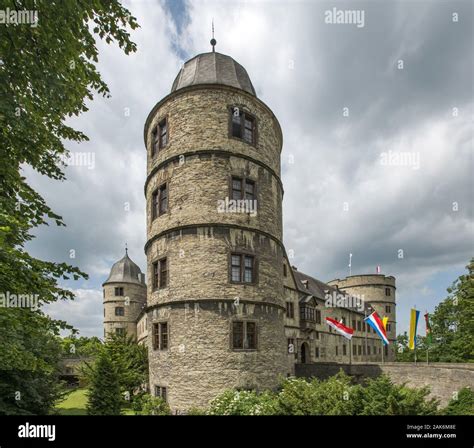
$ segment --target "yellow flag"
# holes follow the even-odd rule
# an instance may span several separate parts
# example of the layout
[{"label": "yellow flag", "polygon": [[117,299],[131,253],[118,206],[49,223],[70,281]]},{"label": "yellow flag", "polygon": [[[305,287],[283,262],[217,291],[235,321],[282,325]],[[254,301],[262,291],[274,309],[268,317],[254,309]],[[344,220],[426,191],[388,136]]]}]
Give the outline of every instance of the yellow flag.
[{"label": "yellow flag", "polygon": [[387,331],[387,329],[388,317],[386,316],[384,317],[383,317],[382,321],[385,331]]},{"label": "yellow flag", "polygon": [[414,349],[416,345],[416,338],[417,326],[420,312],[415,309],[411,309],[410,320],[409,339],[408,343],[409,349],[414,350]]}]

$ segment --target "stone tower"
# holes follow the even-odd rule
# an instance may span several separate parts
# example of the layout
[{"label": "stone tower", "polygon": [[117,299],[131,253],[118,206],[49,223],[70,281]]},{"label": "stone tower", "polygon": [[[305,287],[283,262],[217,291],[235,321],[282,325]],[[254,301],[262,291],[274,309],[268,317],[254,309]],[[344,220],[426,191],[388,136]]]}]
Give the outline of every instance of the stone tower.
[{"label": "stone tower", "polygon": [[283,189],[280,177],[281,128],[272,111],[258,98],[246,70],[230,57],[216,52],[199,54],[185,63],[175,79],[170,93],[155,105],[145,123],[144,136],[147,153],[147,177],[145,185],[147,208],[147,241],[145,247],[148,265],[148,339],[151,393],[165,397],[174,411],[185,411],[194,406],[204,407],[223,390],[230,388],[273,388],[286,372],[286,342],[284,330],[284,316],[282,220],[282,203]]},{"label": "stone tower", "polygon": [[104,322],[104,338],[113,333],[122,333],[126,331],[127,335],[136,337],[136,322],[140,314],[146,303],[146,285],[144,279],[144,274],[142,274],[140,268],[130,259],[126,250],[125,256],[113,265],[109,276],[103,284]]},{"label": "stone tower", "polygon": [[355,275],[340,279],[333,280],[327,283],[332,286],[336,286],[341,290],[350,294],[359,296],[363,298],[381,318],[388,316],[387,335],[391,345],[385,348],[386,360],[389,361],[395,359],[394,347],[396,346],[396,292],[395,277],[378,274],[367,274],[365,275]]}]

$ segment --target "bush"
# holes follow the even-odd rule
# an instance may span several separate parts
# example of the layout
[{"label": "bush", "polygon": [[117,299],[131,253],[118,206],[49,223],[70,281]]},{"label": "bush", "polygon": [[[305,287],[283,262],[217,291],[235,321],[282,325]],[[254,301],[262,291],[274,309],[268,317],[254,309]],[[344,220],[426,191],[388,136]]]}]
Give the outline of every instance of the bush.
[{"label": "bush", "polygon": [[148,394],[144,394],[140,396],[135,398],[132,405],[136,415],[171,415],[171,411],[166,401],[159,397],[155,397]]},{"label": "bush", "polygon": [[474,415],[474,393],[469,387],[465,387],[460,390],[457,397],[450,400],[447,407],[443,409],[442,413],[446,415]]},{"label": "bush", "polygon": [[209,415],[433,415],[437,413],[438,402],[433,399],[428,400],[429,388],[416,389],[393,384],[387,376],[381,376],[368,381],[365,385],[354,385],[350,376],[340,371],[338,374],[323,381],[316,379],[308,380],[301,378],[292,378],[284,380],[279,392],[268,392],[258,393],[254,391],[238,391],[232,390],[226,391],[213,400],[207,413]]}]

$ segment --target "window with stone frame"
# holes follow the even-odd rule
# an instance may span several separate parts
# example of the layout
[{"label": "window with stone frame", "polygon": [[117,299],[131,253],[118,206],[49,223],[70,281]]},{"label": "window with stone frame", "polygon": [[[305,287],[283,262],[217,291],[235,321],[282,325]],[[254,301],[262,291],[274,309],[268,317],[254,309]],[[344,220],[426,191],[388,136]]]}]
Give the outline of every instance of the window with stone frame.
[{"label": "window with stone frame", "polygon": [[119,307],[115,307],[115,316],[124,316],[124,307],[118,306]]},{"label": "window with stone frame", "polygon": [[344,343],[344,345],[342,345],[343,351],[343,356],[346,356],[347,354],[347,347]]},{"label": "window with stone frame", "polygon": [[287,318],[289,318],[293,319],[294,317],[294,306],[293,302],[289,301],[287,301],[286,304],[286,310]]},{"label": "window with stone frame", "polygon": [[152,220],[153,220],[160,216],[164,214],[168,211],[168,189],[167,182],[156,189],[152,194],[152,201],[151,205],[152,209]]},{"label": "window with stone frame", "polygon": [[354,356],[357,355],[357,347],[358,346],[354,345],[352,347],[352,353]]},{"label": "window with stone frame", "polygon": [[336,345],[335,348],[335,355],[338,356],[339,347]]},{"label": "window with stone frame", "polygon": [[283,273],[284,277],[287,277],[287,267],[286,263],[283,263]]},{"label": "window with stone frame", "polygon": [[122,287],[115,287],[115,296],[124,296],[124,288]]},{"label": "window with stone frame", "polygon": [[315,357],[318,358],[320,357],[320,352],[319,347],[315,347]]},{"label": "window with stone frame", "polygon": [[386,313],[390,313],[391,311],[391,307],[390,305],[386,305],[385,307]]},{"label": "window with stone frame", "polygon": [[168,283],[168,271],[167,258],[163,258],[152,263],[152,289],[154,290],[161,289],[167,287]]},{"label": "window with stone frame", "polygon": [[300,318],[303,320],[311,322],[316,322],[316,317],[317,313],[314,307],[306,304],[300,306]]},{"label": "window with stone frame", "polygon": [[230,195],[231,199],[236,200],[243,200],[252,201],[256,199],[256,182],[250,179],[234,176],[232,176],[231,183],[231,190]]},{"label": "window with stone frame", "polygon": [[164,350],[168,349],[169,341],[169,331],[167,322],[161,322],[157,323],[153,323],[152,328],[152,342],[153,350]]},{"label": "window with stone frame", "polygon": [[256,266],[255,257],[252,255],[240,253],[231,253],[230,260],[230,281],[233,283],[256,283]]},{"label": "window with stone frame", "polygon": [[240,108],[236,106],[230,108],[230,134],[232,137],[240,139],[245,142],[254,145],[256,144],[256,121],[255,117],[247,112],[245,112]]},{"label": "window with stone frame", "polygon": [[257,326],[255,322],[251,321],[232,321],[232,333],[231,337],[232,343],[232,348],[235,350],[257,350]]},{"label": "window with stone frame", "polygon": [[121,336],[125,335],[125,328],[115,328],[115,333],[117,336]]},{"label": "window with stone frame", "polygon": [[163,399],[166,403],[167,401],[167,388],[163,386],[155,385],[155,387],[154,394],[155,392],[155,397],[159,397]]},{"label": "window with stone frame", "polygon": [[385,288],[385,294],[386,296],[390,296],[391,295],[391,291],[390,288]]},{"label": "window with stone frame", "polygon": [[358,345],[358,350],[357,348],[358,356],[360,356],[362,355],[362,346],[360,345]]}]

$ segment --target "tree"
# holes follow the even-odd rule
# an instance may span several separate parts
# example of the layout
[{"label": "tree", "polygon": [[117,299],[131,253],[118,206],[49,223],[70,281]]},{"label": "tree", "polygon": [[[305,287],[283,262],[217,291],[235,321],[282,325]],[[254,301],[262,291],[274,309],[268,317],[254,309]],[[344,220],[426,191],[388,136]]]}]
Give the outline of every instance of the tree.
[{"label": "tree", "polygon": [[97,337],[77,337],[74,335],[69,336],[61,339],[61,344],[64,357],[68,357],[72,358],[77,357],[92,357],[98,355],[102,346],[101,340]]},{"label": "tree", "polygon": [[474,362],[474,257],[466,267],[468,273],[460,276],[447,291],[449,295],[446,299],[437,306],[431,318],[432,334],[433,345],[430,348],[430,359],[442,362]]},{"label": "tree", "polygon": [[[64,159],[68,154],[63,143],[67,140],[78,142],[87,140],[87,136],[65,124],[67,118],[88,111],[84,100],[93,100],[93,91],[105,96],[110,94],[96,67],[98,55],[94,37],[104,38],[107,43],[116,41],[126,54],[137,50],[125,27],[134,28],[138,26],[134,17],[116,0],[95,0],[91,2],[48,0],[12,0],[4,4],[12,10],[37,10],[39,22],[35,25],[0,26],[0,133],[2,141],[0,152],[0,300],[0,388],[5,394],[0,402],[0,414],[21,410],[26,413],[44,412],[45,408],[36,404],[42,402],[50,406],[58,396],[55,388],[46,386],[54,383],[57,361],[46,349],[59,333],[60,329],[71,328],[66,322],[53,320],[42,312],[42,306],[58,300],[75,298],[72,291],[59,285],[61,280],[88,278],[85,273],[70,265],[41,260],[31,256],[24,246],[33,238],[32,230],[36,227],[53,223],[64,226],[62,218],[51,210],[41,196],[27,183],[22,167],[28,166],[37,172],[54,180],[64,181]],[[30,298],[27,306],[12,306],[10,299],[19,295]],[[37,387],[36,397],[27,392],[34,390],[38,381],[45,387]],[[41,346],[35,342],[38,338],[46,343]],[[19,406],[18,394],[24,397]]]},{"label": "tree", "polygon": [[[474,362],[474,258],[470,262],[466,268],[469,274],[464,274],[454,281],[451,287],[447,289],[448,297],[440,303],[429,317],[429,321],[431,328],[431,342],[428,338],[417,335],[417,361],[426,361],[428,352],[428,360],[434,362]],[[408,349],[408,337],[406,333],[402,335],[398,335],[397,340],[399,350],[397,352],[397,361],[414,361],[414,350]]]},{"label": "tree", "polygon": [[121,414],[122,398],[120,390],[119,376],[116,368],[107,354],[104,352],[99,355],[94,366],[90,380],[88,398],[87,413],[90,415],[117,415]]}]

